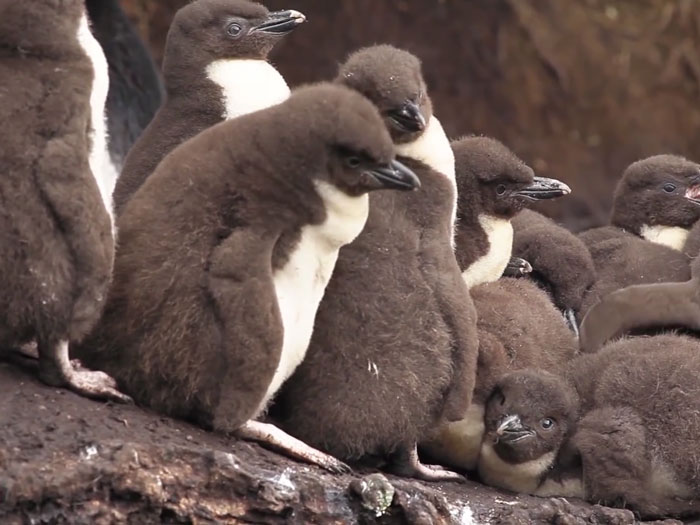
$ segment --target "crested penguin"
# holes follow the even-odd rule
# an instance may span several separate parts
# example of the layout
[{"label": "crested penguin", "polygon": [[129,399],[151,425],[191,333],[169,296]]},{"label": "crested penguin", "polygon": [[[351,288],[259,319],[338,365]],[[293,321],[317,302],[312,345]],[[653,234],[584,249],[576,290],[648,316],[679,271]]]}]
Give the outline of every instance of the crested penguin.
[{"label": "crested penguin", "polygon": [[282,104],[211,127],[173,150],[128,202],[119,218],[120,248],[117,253],[113,283],[102,320],[78,351],[79,358],[108,370],[136,401],[173,416],[189,419],[205,427],[262,441],[332,470],[343,469],[342,463],[287,436],[275,427],[254,420],[263,414],[279,387],[304,358],[317,309],[341,247],[360,233],[368,216],[368,191],[385,188],[412,189],[420,184],[414,173],[394,160],[394,146],[374,105],[354,91],[338,86],[323,84],[300,89]]},{"label": "crested penguin", "polygon": [[104,98],[107,88],[107,71],[101,49],[91,34],[82,0],[67,0],[60,3],[29,0],[0,3],[0,45],[5,51],[0,59],[0,75],[3,79],[3,89],[0,95],[0,119],[13,125],[0,130],[0,164],[4,169],[0,184],[0,243],[3,247],[0,263],[0,348],[11,348],[36,343],[39,377],[49,385],[64,386],[82,395],[124,401],[129,399],[116,390],[116,382],[104,373],[86,370],[70,361],[69,352],[97,322],[105,302],[113,263],[114,245],[108,193],[105,189],[109,174],[102,170],[106,154],[104,124]]},{"label": "crested penguin", "polygon": [[579,497],[595,503],[628,507],[645,518],[700,516],[700,450],[697,439],[700,425],[700,342],[691,337],[668,335],[624,339],[608,345],[597,353],[583,355],[572,362],[566,377],[557,377],[540,370],[521,371],[504,377],[494,389],[486,409],[487,434],[480,459],[480,472],[483,479],[492,485],[542,496]]},{"label": "crested penguin", "polygon": [[682,282],[690,279],[689,257],[682,252],[690,230],[700,217],[700,165],[681,157],[670,155],[657,155],[633,163],[625,171],[616,189],[610,225],[580,233],[579,237],[589,249],[594,261],[596,272],[596,281],[584,298],[578,319],[583,318],[592,305],[609,293],[626,286],[664,282]]},{"label": "crested penguin", "polygon": [[[474,272],[472,266],[487,258],[477,243],[488,239],[484,217],[499,215],[507,217],[523,204],[517,192],[539,195],[539,190],[551,197],[567,193],[569,188],[555,180],[536,180],[532,171],[500,142],[484,137],[467,137],[453,142],[459,194],[457,252],[466,279],[473,284],[470,290],[478,315],[479,350],[475,388],[471,406],[464,417],[454,422],[443,422],[421,445],[421,450],[439,463],[462,470],[472,470],[476,467],[484,429],[483,422],[484,404],[494,383],[506,372],[532,366],[540,366],[552,370],[561,370],[575,354],[577,347],[574,335],[546,292],[527,279],[498,278],[501,265],[490,272]],[[510,257],[509,251],[504,249],[502,261]],[[491,244],[499,247],[492,237]]]},{"label": "crested penguin", "polygon": [[315,328],[306,358],[283,387],[272,415],[289,433],[343,460],[378,460],[396,474],[430,480],[460,480],[457,474],[420,463],[416,443],[439,421],[459,419],[468,407],[474,383],[477,352],[475,312],[452,249],[456,200],[453,153],[439,120],[433,114],[418,58],[386,44],[355,51],[340,68],[336,82],[354,88],[374,102],[393,138],[399,160],[415,171],[421,181],[421,191],[410,193],[385,192],[372,194],[366,228],[354,241],[341,249],[338,261],[317,314]]},{"label": "crested penguin", "polygon": [[267,60],[268,54],[280,39],[305,21],[304,15],[294,10],[269,12],[263,5],[245,0],[196,0],[181,8],[175,15],[167,36],[163,65],[166,96],[164,103],[127,155],[114,192],[115,209],[118,215],[128,200],[154,170],[163,157],[179,144],[207,128],[224,120],[231,119],[283,102],[289,95],[289,88],[280,74]]}]

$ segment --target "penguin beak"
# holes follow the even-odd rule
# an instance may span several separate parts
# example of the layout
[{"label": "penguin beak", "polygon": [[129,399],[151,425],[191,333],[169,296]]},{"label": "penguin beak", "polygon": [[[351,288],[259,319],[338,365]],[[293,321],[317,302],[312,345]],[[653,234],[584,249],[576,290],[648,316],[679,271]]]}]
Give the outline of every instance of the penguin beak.
[{"label": "penguin beak", "polygon": [[370,177],[372,186],[376,189],[388,189],[413,190],[420,187],[420,181],[413,171],[394,159],[390,164],[365,171],[366,175]]},{"label": "penguin beak", "polygon": [[427,125],[425,118],[422,113],[419,106],[416,103],[409,101],[399,108],[389,111],[388,115],[392,125],[400,132],[414,132],[423,131]]},{"label": "penguin beak", "polygon": [[511,415],[503,418],[496,430],[496,437],[499,442],[508,443],[514,443],[534,434],[532,430],[523,425],[518,415]]},{"label": "penguin beak", "polygon": [[700,205],[700,185],[693,185],[688,188],[685,193],[685,198],[694,203]]},{"label": "penguin beak", "polygon": [[517,257],[511,257],[508,263],[503,275],[509,277],[521,277],[530,273],[534,270],[533,269],[530,263],[524,259]]},{"label": "penguin beak", "polygon": [[278,35],[282,35],[290,32],[306,21],[306,17],[301,12],[294,10],[283,10],[269,13],[266,19],[258,25],[252,28],[251,33],[256,32],[261,32]]},{"label": "penguin beak", "polygon": [[534,177],[533,183],[529,186],[515,192],[514,195],[533,201],[555,198],[570,194],[571,190],[569,186],[559,180],[541,177]]}]

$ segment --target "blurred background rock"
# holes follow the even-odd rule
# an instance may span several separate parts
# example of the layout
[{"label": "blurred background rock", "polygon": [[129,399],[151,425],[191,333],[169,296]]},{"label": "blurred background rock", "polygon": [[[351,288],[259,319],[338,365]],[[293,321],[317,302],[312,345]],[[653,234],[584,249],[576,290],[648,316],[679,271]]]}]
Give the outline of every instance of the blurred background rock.
[{"label": "blurred background rock", "polygon": [[[502,140],[541,175],[559,178],[572,185],[574,195],[543,206],[542,210],[576,231],[607,221],[614,185],[625,165],[644,156],[671,151],[700,161],[700,1],[692,0],[266,0],[269,9],[295,8],[305,13],[310,23],[280,43],[273,56],[273,61],[291,85],[334,77],[338,63],[353,49],[375,43],[391,43],[417,54],[422,60],[437,114],[452,137],[468,134],[486,134]],[[159,64],[171,15],[187,0],[120,0]]]}]

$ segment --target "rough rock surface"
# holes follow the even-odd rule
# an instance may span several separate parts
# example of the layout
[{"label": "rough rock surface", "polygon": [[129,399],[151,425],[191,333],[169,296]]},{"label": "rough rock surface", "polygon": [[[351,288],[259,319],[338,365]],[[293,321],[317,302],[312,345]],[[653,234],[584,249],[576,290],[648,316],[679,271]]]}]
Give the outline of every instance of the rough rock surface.
[{"label": "rough rock surface", "polygon": [[0,362],[0,524],[42,524],[259,523],[322,524],[380,523],[441,524],[624,524],[636,522],[631,512],[569,500],[526,497],[496,491],[473,482],[463,484],[429,484],[364,470],[339,476],[293,461],[251,443],[235,441],[135,407],[94,402],[39,383],[31,373]]}]

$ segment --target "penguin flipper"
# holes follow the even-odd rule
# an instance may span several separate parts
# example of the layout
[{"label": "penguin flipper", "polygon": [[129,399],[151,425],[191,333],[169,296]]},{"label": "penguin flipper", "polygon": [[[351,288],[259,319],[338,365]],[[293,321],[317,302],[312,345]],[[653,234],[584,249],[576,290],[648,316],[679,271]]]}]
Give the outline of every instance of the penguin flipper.
[{"label": "penguin flipper", "polygon": [[114,244],[110,218],[105,208],[96,182],[89,167],[87,157],[75,154],[85,146],[77,135],[53,138],[47,142],[42,155],[38,158],[35,171],[35,180],[63,235],[71,255],[74,266],[75,289],[72,315],[69,330],[69,338],[73,341],[79,340],[92,328],[99,318],[106,297],[114,260]]},{"label": "penguin flipper", "polygon": [[214,428],[232,433],[263,409],[261,405],[279,362],[283,341],[283,326],[275,292],[271,263],[272,253],[277,236],[247,228],[238,228],[214,249],[210,258],[207,280],[207,288],[213,300],[213,307],[221,328],[221,358],[226,367],[219,382],[220,395],[217,405],[214,409]]},{"label": "penguin flipper", "polygon": [[593,352],[599,349],[606,341],[623,335],[633,329],[659,327],[686,327],[700,331],[700,307],[696,296],[698,284],[694,279],[683,283],[666,283],[630,286],[604,296],[602,300],[589,309],[580,327],[580,348],[585,352]]}]

